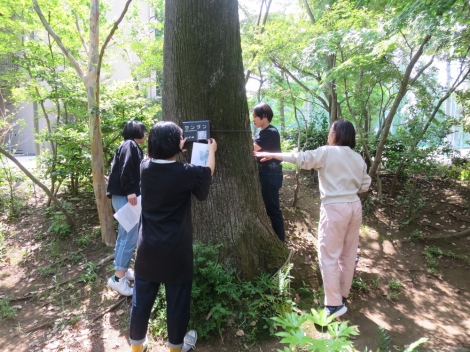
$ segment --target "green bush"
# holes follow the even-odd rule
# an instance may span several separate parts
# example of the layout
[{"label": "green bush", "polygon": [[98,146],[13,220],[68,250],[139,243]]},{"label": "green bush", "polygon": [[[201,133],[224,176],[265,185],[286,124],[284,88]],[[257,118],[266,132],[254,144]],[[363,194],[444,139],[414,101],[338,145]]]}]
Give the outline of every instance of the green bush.
[{"label": "green bush", "polygon": [[452,158],[452,164],[448,165],[444,165],[439,168],[440,174],[443,177],[447,177],[469,183],[470,179],[470,160],[463,158],[457,159],[459,158]]},{"label": "green bush", "polygon": [[[276,326],[286,330],[274,334],[282,338],[280,342],[290,346],[284,348],[284,352],[301,350],[323,352],[348,351],[352,350],[353,343],[347,339],[353,335],[360,335],[355,330],[358,326],[348,326],[348,322],[341,322],[333,321],[333,317],[327,317],[325,310],[317,311],[312,309],[310,314],[304,313],[300,315],[296,313],[287,313],[271,319],[276,322]],[[306,333],[304,329],[308,327],[313,330],[315,324],[327,328],[328,334],[321,333],[319,337],[313,337]]]},{"label": "green bush", "polygon": [[84,264],[85,272],[86,273],[81,274],[79,278],[78,277],[78,282],[82,282],[86,284],[90,284],[96,282],[99,276],[98,275],[98,269],[96,264],[92,262],[88,262]]},{"label": "green bush", "polygon": [[[312,150],[317,148],[321,146],[327,145],[327,142],[329,130],[329,124],[327,118],[323,118],[315,123],[311,122],[308,127],[307,134],[304,127],[301,128],[300,145],[304,150]],[[286,129],[286,132],[282,135],[283,139],[282,150],[285,151],[289,151],[297,147],[298,143],[298,129],[296,128]]]},{"label": "green bush", "polygon": [[10,306],[10,302],[11,298],[10,296],[6,296],[6,297],[0,299],[0,320],[5,321],[10,319],[16,317],[17,313],[16,309]]},{"label": "green bush", "polygon": [[[195,261],[194,278],[192,292],[191,314],[190,327],[197,329],[199,338],[206,338],[215,333],[221,334],[227,327],[234,326],[243,331],[246,339],[253,340],[257,339],[264,335],[272,336],[274,330],[274,323],[270,318],[285,312],[291,311],[294,305],[290,297],[288,288],[290,281],[289,273],[291,265],[275,276],[265,274],[251,281],[244,281],[237,276],[234,270],[226,269],[218,260],[220,245],[205,245],[196,242],[194,246]],[[154,306],[150,327],[153,334],[161,336],[166,334],[166,303],[163,290],[160,290]]]},{"label": "green bush", "polygon": [[[354,351],[353,342],[347,340],[352,336],[360,334],[356,331],[357,326],[349,326],[348,321],[341,322],[337,321],[333,321],[334,318],[326,316],[326,310],[317,311],[312,309],[311,314],[303,313],[300,315],[296,313],[285,313],[271,319],[276,322],[276,327],[285,330],[274,334],[282,338],[280,342],[289,345],[284,348],[283,352],[292,352],[304,351],[327,352]],[[390,339],[383,329],[379,329],[379,336],[378,338],[379,348],[376,352],[385,351],[380,348],[386,348],[391,345]],[[413,352],[420,345],[427,341],[427,338],[422,338],[407,347],[403,352]],[[364,352],[372,352],[367,347]],[[316,326],[325,327],[317,330]]]}]

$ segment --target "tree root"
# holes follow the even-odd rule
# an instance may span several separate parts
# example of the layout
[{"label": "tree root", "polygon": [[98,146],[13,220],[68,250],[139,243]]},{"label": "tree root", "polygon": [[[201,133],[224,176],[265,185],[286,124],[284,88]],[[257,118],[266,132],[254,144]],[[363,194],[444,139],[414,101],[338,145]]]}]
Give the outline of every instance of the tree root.
[{"label": "tree root", "polygon": [[28,330],[23,333],[26,334],[39,330],[43,328],[48,327],[54,324],[57,319],[52,319],[48,321],[47,321],[44,323],[29,329]]},{"label": "tree root", "polygon": [[109,312],[113,311],[116,308],[121,304],[127,299],[127,297],[123,297],[117,302],[113,305],[96,316],[91,320],[93,322],[100,318]]},{"label": "tree root", "polygon": [[[63,281],[47,287],[41,291],[39,291],[33,294],[31,294],[27,296],[17,298],[13,298],[10,300],[11,302],[16,301],[18,301],[30,299],[41,294],[50,290],[58,287],[70,282],[76,281],[78,278],[78,276]],[[112,254],[108,256],[99,261],[96,265],[98,267],[102,266],[105,263],[110,260],[114,257],[114,254]]]},{"label": "tree root", "polygon": [[[460,232],[445,235],[441,236],[429,237],[424,237],[418,239],[424,241],[437,240],[465,237],[466,236],[470,236],[470,229],[467,229],[467,230]],[[417,239],[410,238],[399,241],[402,243],[414,241]]]}]

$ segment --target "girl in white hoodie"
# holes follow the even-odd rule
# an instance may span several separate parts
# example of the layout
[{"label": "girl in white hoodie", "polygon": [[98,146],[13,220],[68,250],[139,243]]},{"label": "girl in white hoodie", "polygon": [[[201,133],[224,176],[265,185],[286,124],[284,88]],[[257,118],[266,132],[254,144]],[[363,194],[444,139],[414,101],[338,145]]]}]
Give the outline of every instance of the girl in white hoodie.
[{"label": "girl in white hoodie", "polygon": [[314,169],[318,171],[320,195],[321,199],[320,218],[318,230],[318,254],[325,293],[325,307],[328,316],[339,317],[348,311],[345,302],[349,294],[354,273],[356,255],[359,239],[359,231],[362,221],[362,207],[361,202],[357,194],[368,190],[371,182],[365,162],[360,155],[352,150],[355,146],[355,129],[351,122],[344,120],[337,120],[331,126],[328,138],[328,146],[323,146],[316,149],[303,152],[277,153],[254,152],[255,156],[261,157],[261,162],[268,160],[275,159],[295,164],[304,169]]}]

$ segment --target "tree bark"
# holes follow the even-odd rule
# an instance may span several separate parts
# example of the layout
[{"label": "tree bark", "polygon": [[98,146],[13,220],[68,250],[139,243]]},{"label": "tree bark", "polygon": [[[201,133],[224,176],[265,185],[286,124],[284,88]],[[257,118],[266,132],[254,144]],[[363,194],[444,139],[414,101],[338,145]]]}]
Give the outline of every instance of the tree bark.
[{"label": "tree bark", "polygon": [[99,0],[92,0],[90,6],[90,36],[89,53],[87,74],[84,78],[84,82],[87,94],[89,117],[89,130],[91,146],[92,160],[92,175],[94,192],[97,206],[102,236],[102,240],[107,246],[111,246],[115,244],[116,236],[111,205],[106,195],[106,182],[104,176],[104,165],[103,150],[101,128],[101,122],[99,112],[99,71],[100,67],[99,62],[100,57],[99,42],[99,18],[100,14],[99,5]]},{"label": "tree bark", "polygon": [[205,243],[223,243],[221,258],[247,279],[263,272],[275,272],[285,262],[289,251],[273,232],[262,201],[253,151],[248,108],[246,99],[241,50],[237,1],[185,0],[173,0],[166,3],[165,13],[163,119],[178,122],[196,120],[210,120],[211,134],[218,142],[217,163],[210,194],[206,201],[193,203],[194,238]]}]

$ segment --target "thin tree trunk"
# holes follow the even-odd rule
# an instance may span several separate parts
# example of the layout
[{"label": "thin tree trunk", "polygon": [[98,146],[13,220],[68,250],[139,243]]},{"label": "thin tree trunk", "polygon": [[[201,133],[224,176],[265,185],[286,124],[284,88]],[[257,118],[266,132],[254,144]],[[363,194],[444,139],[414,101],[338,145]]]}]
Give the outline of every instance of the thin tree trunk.
[{"label": "thin tree trunk", "polygon": [[[392,122],[395,116],[399,106],[402,100],[406,94],[408,90],[408,85],[410,81],[411,74],[415,65],[423,53],[424,47],[431,39],[431,35],[426,35],[416,53],[412,57],[406,69],[401,82],[399,90],[391,107],[386,117],[383,129],[379,143],[377,147],[375,158],[373,163],[369,171],[369,175],[373,178],[375,175],[382,158],[383,151],[388,135]],[[413,80],[413,84],[420,74],[419,72]],[[423,73],[423,70],[419,71]]]},{"label": "thin tree trunk", "polygon": [[280,102],[280,106],[279,113],[281,120],[281,134],[285,134],[286,130],[285,117],[285,110],[284,99],[281,95]]},{"label": "thin tree trunk", "polygon": [[196,120],[210,120],[211,134],[217,141],[219,147],[216,156],[217,164],[209,197],[205,202],[193,202],[194,238],[205,243],[223,243],[222,259],[237,270],[242,276],[249,278],[264,272],[276,272],[287,258],[288,250],[273,232],[262,202],[252,143],[248,109],[245,92],[238,17],[238,5],[236,0],[217,2],[209,0],[172,0],[165,4],[163,119],[178,122]]},{"label": "thin tree trunk", "polygon": [[41,188],[59,209],[62,212],[66,219],[67,224],[73,227],[75,226],[74,222],[70,215],[65,208],[63,208],[60,202],[50,191],[47,187],[36,178],[12,155],[2,148],[0,148],[0,154],[2,154],[13,162],[14,162],[17,167],[32,181]]},{"label": "thin tree trunk", "polygon": [[107,245],[112,247],[115,243],[116,235],[114,225],[113,215],[110,202],[106,195],[106,181],[104,176],[103,147],[102,143],[101,124],[99,112],[99,97],[100,91],[99,86],[100,72],[102,61],[106,47],[114,34],[127,11],[132,0],[127,0],[123,10],[120,16],[114,23],[101,48],[99,46],[100,0],[91,0],[90,13],[90,37],[89,56],[87,73],[85,74],[77,61],[48,23],[43,14],[36,0],[32,0],[33,6],[40,19],[48,33],[55,41],[63,53],[68,59],[79,77],[83,80],[87,94],[89,117],[89,130],[91,143],[92,169],[93,185],[102,235],[102,241]]},{"label": "thin tree trunk", "polygon": [[[462,83],[465,82],[470,73],[470,68],[463,69],[461,66],[460,72],[453,84],[448,90],[444,96],[440,99],[434,108],[425,125],[416,138],[413,144],[406,154],[410,155],[417,147],[423,138],[430,126],[435,117],[439,111],[441,106]],[[408,159],[403,159],[397,167],[394,172],[395,176],[394,177],[391,186],[390,194],[393,198],[394,195],[398,176],[404,167]]]},{"label": "thin tree trunk", "polygon": [[102,231],[102,240],[106,245],[110,246],[114,245],[116,237],[112,210],[109,200],[106,196],[106,182],[104,176],[103,147],[102,143],[101,124],[99,112],[99,77],[98,73],[99,67],[98,63],[100,55],[99,46],[99,0],[92,0],[90,10],[90,38],[88,68],[84,81],[87,94],[89,117],[89,130],[91,143],[92,165],[92,173],[94,193],[97,205],[100,224]]}]

